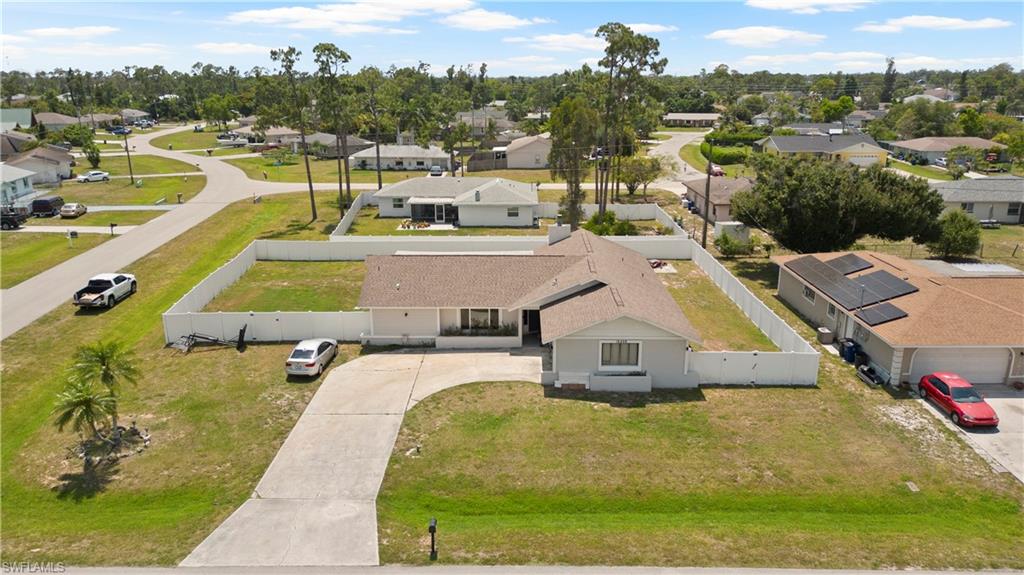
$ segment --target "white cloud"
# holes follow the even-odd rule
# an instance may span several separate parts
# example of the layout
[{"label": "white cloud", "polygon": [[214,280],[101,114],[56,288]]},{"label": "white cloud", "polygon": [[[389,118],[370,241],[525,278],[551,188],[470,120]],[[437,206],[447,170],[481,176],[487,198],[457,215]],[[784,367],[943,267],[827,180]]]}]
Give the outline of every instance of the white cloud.
[{"label": "white cloud", "polygon": [[227,42],[218,43],[216,42],[203,42],[205,43],[196,44],[195,48],[201,51],[214,54],[227,55],[256,54],[262,54],[267,55],[273,49],[272,47],[249,43]]},{"label": "white cloud", "polygon": [[579,33],[568,33],[566,34],[545,34],[528,37],[505,37],[502,42],[528,44],[530,48],[546,51],[560,52],[579,51],[602,51],[605,47],[605,41],[600,38]]},{"label": "white cloud", "polygon": [[444,24],[452,27],[477,31],[485,31],[517,28],[537,24],[551,23],[554,21],[543,18],[521,18],[506,13],[487,10],[480,8],[454,13],[439,20]]},{"label": "white cloud", "polygon": [[944,69],[959,70],[972,68],[987,67],[1001,63],[1010,63],[1016,67],[1020,67],[1024,59],[1023,55],[998,57],[970,57],[950,58],[916,55],[911,54],[895,57],[897,68],[906,71],[917,69]]},{"label": "white cloud", "polygon": [[250,25],[254,24],[305,30],[324,30],[340,35],[369,34],[414,34],[417,30],[383,25],[373,23],[397,23],[409,18],[451,13],[468,10],[474,6],[472,0],[353,0],[345,2],[312,6],[298,6],[245,10],[229,14],[226,20],[230,23]]},{"label": "white cloud", "polygon": [[822,12],[848,12],[862,8],[874,2],[874,0],[747,0],[746,4],[751,7],[772,10],[781,10],[799,14],[816,14]]},{"label": "white cloud", "polygon": [[652,34],[656,33],[678,31],[677,27],[673,25],[669,25],[646,23],[630,23],[625,25],[637,33],[644,34]]},{"label": "white cloud", "polygon": [[18,36],[4,33],[0,33],[0,44],[7,44],[22,43],[28,41],[29,39],[23,36]]},{"label": "white cloud", "polygon": [[885,67],[885,55],[877,52],[859,51],[836,52],[824,51],[807,53],[781,54],[774,55],[758,54],[745,56],[736,65],[748,69],[760,69],[777,70],[800,64],[825,63],[830,67],[846,71],[855,69],[859,70]]},{"label": "white cloud", "polygon": [[37,38],[56,38],[80,40],[84,40],[114,33],[118,31],[118,28],[109,26],[81,26],[79,27],[55,27],[32,29],[24,31],[24,34]]},{"label": "white cloud", "polygon": [[854,30],[863,32],[896,33],[901,32],[907,28],[915,28],[933,30],[971,30],[1001,28],[1011,26],[1012,22],[995,18],[983,18],[975,20],[968,20],[960,18],[922,15],[914,15],[899,18],[889,19],[882,23],[874,22],[866,22]]},{"label": "white cloud", "polygon": [[54,55],[69,55],[80,56],[86,53],[91,57],[143,55],[156,55],[168,53],[167,45],[156,43],[145,43],[126,45],[113,45],[85,42],[74,44],[53,44],[35,47],[33,50],[40,53]]},{"label": "white cloud", "polygon": [[825,39],[825,35],[793,30],[772,26],[748,26],[734,29],[725,29],[714,31],[704,37],[708,39],[724,41],[729,44],[751,48],[759,48],[775,46],[781,43],[796,44],[816,44]]}]

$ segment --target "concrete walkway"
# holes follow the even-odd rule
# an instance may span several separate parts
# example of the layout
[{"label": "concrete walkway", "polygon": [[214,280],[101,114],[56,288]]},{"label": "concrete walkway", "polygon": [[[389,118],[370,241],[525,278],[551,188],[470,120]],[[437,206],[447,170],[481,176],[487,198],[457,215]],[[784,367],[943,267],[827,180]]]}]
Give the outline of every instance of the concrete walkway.
[{"label": "concrete walkway", "polygon": [[165,204],[142,204],[120,205],[88,205],[88,209],[89,213],[102,212],[125,211],[170,211],[184,204]]},{"label": "concrete walkway", "polygon": [[375,565],[379,563],[375,501],[405,412],[429,395],[454,386],[477,381],[540,381],[541,357],[510,354],[506,352],[427,352],[369,354],[331,370],[254,490],[253,495],[193,551],[180,565],[184,567],[213,566],[328,566]]},{"label": "concrete walkway", "polygon": [[[76,226],[46,225],[28,225],[15,230],[11,230],[11,233],[26,233],[30,232],[47,233],[56,233],[65,234],[69,231],[74,231],[80,234],[111,234],[111,228],[108,226]],[[124,226],[114,226],[113,235],[118,236],[125,234],[135,229],[137,226],[132,225]],[[5,316],[4,321],[7,321]]]}]

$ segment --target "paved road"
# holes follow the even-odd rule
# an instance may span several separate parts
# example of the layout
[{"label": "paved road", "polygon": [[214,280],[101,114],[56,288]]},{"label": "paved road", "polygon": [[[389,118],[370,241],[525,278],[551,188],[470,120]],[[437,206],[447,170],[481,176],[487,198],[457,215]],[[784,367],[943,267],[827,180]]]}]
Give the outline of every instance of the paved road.
[{"label": "paved road", "polygon": [[513,355],[503,352],[429,352],[369,354],[331,370],[258,484],[252,496],[193,551],[180,565],[189,567],[208,566],[318,566],[375,565],[379,563],[375,501],[405,412],[424,398],[446,388],[477,381],[540,381],[541,357],[528,355]]},{"label": "paved road", "polygon": [[668,190],[682,197],[686,195],[686,188],[681,182],[695,180],[704,177],[704,173],[692,167],[680,158],[679,153],[682,147],[688,144],[702,139],[707,132],[658,132],[659,134],[668,135],[669,139],[660,141],[647,152],[649,156],[664,156],[673,160],[676,165],[676,172],[668,177],[653,183],[652,187]]}]

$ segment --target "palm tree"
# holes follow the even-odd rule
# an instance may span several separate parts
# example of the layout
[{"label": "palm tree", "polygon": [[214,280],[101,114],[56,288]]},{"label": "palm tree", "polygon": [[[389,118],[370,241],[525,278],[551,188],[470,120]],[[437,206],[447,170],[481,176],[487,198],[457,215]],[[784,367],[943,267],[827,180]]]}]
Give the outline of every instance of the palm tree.
[{"label": "palm tree", "polygon": [[107,416],[116,413],[117,398],[109,393],[98,393],[90,382],[82,380],[70,379],[65,388],[58,396],[52,413],[56,416],[55,424],[61,432],[70,424],[74,432],[81,432],[87,427],[97,439],[104,439],[97,426],[98,421],[106,421]]},{"label": "palm tree", "polygon": [[123,383],[136,384],[140,372],[135,365],[133,353],[120,342],[115,341],[101,342],[79,347],[75,353],[70,381],[90,387],[97,383],[106,388],[108,396],[114,399],[110,413],[112,421],[112,429],[115,436],[117,435],[117,406],[116,401]]}]

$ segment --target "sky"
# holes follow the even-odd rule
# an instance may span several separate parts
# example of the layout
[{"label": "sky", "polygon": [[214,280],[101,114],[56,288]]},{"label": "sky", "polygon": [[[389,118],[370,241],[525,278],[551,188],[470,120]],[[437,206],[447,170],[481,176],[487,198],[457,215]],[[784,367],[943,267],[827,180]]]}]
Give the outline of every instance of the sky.
[{"label": "sky", "polygon": [[934,69],[977,69],[1008,61],[1016,70],[1024,66],[1024,2],[886,2],[882,0],[738,0],[726,2],[574,2],[447,0],[404,0],[172,2],[59,2],[44,0],[4,0],[0,5],[0,61],[4,70],[36,71],[70,67],[95,71],[157,65],[174,70],[187,70],[197,61],[246,71],[255,66],[272,68],[268,50],[291,45],[303,51],[302,68],[312,70],[311,48],[318,42],[333,42],[352,55],[351,72],[369,64],[384,68],[429,63],[433,74],[442,75],[447,67],[487,63],[489,76],[545,75],[597,62],[604,43],[593,35],[597,26],[615,20],[660,40],[662,55],[668,58],[666,73],[690,75],[723,63],[744,73],[759,70],[802,73],[883,71],[887,55],[896,58],[897,70]]}]

